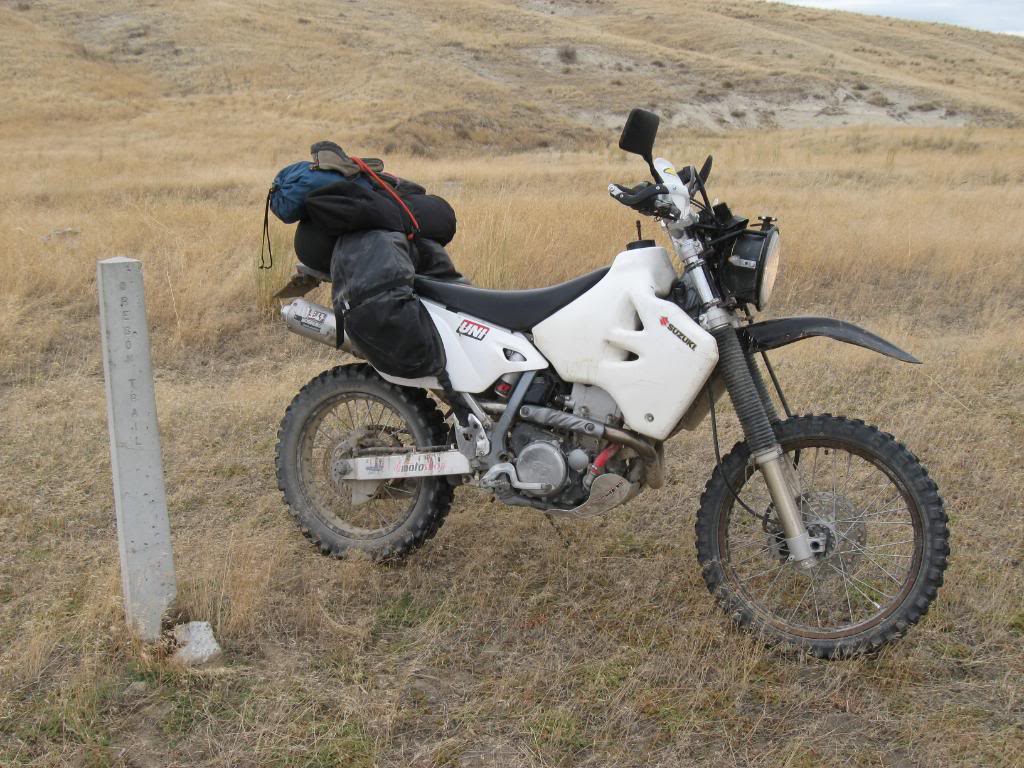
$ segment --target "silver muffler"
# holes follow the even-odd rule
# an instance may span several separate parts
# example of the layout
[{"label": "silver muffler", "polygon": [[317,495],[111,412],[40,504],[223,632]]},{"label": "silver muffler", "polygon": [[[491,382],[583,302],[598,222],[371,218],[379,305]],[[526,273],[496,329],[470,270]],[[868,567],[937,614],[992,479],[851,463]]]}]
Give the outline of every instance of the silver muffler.
[{"label": "silver muffler", "polygon": [[281,307],[281,314],[289,330],[297,334],[343,350],[353,354],[354,352],[348,339],[344,339],[341,345],[337,345],[337,328],[336,317],[331,309],[302,298],[298,298]]}]

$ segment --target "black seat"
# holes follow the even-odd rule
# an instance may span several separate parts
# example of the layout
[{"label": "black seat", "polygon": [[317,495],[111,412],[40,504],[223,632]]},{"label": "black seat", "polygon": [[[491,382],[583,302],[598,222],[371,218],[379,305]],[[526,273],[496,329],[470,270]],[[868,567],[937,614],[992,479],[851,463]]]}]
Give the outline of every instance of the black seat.
[{"label": "black seat", "polygon": [[590,289],[604,277],[610,268],[606,267],[566,282],[539,289],[508,291],[501,291],[479,288],[457,283],[439,281],[424,277],[415,277],[414,288],[420,296],[437,302],[453,310],[465,313],[511,330],[524,331],[530,329]]}]

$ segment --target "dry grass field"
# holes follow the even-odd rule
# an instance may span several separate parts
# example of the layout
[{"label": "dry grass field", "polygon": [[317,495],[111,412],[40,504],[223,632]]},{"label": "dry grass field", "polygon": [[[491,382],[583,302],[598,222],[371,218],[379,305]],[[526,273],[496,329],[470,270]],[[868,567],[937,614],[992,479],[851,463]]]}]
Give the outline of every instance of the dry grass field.
[{"label": "dry grass field", "polygon": [[[2,3],[0,7],[0,658],[0,765],[147,766],[1012,766],[1024,762],[1024,268],[1024,39],[759,3],[531,2],[401,2],[139,3]],[[290,227],[272,223],[279,263],[270,273],[256,271],[263,194],[278,166],[303,157],[311,141],[332,137],[356,153],[384,153],[390,167],[452,200],[461,229],[450,251],[476,283],[509,288],[548,284],[607,263],[632,235],[632,217],[605,194],[608,181],[641,181],[644,166],[613,148],[621,120],[631,105],[656,106],[666,115],[659,150],[680,164],[716,155],[711,191],[743,213],[779,215],[785,243],[780,287],[769,316],[815,312],[860,322],[924,359],[918,368],[818,339],[773,356],[796,409],[858,416],[900,436],[928,465],[948,503],[954,556],[936,606],[905,640],[874,657],[828,663],[769,650],[731,628],[703,587],[692,540],[697,499],[714,462],[707,426],[668,444],[670,484],[599,520],[553,528],[538,512],[500,507],[464,488],[440,534],[401,566],[322,559],[292,525],[272,474],[276,424],[301,384],[343,358],[284,331],[269,297],[291,272]],[[96,260],[119,253],[143,259],[179,590],[176,617],[211,620],[226,654],[213,668],[185,671],[133,643],[123,628],[94,279]],[[739,435],[726,413],[726,446]]]}]

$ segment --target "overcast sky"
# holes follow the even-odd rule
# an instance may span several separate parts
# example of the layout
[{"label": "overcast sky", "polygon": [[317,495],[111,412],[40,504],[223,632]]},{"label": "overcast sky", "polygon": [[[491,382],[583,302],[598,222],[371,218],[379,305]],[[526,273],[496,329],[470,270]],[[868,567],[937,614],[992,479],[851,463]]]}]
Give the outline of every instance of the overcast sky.
[{"label": "overcast sky", "polygon": [[889,16],[924,21],[950,23],[982,30],[1024,35],[1024,0],[781,0],[790,4]]}]

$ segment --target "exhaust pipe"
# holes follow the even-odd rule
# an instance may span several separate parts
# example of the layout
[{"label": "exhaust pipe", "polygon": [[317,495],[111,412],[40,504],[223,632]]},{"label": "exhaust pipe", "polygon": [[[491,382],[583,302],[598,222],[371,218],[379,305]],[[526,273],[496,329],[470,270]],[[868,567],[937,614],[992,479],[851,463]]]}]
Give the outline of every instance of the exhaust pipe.
[{"label": "exhaust pipe", "polygon": [[336,317],[331,309],[302,298],[298,298],[281,307],[281,313],[288,329],[297,334],[354,354],[353,350],[348,339],[343,339],[342,345],[337,345],[337,328]]}]

